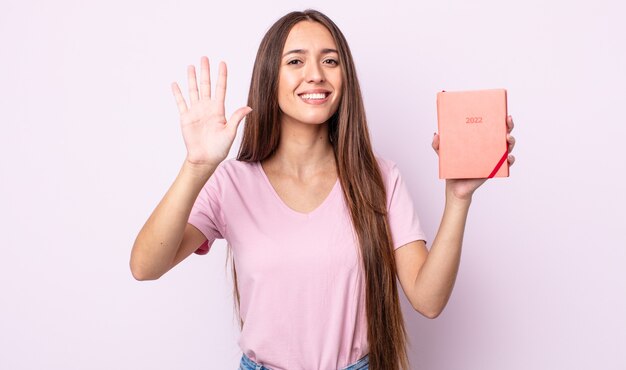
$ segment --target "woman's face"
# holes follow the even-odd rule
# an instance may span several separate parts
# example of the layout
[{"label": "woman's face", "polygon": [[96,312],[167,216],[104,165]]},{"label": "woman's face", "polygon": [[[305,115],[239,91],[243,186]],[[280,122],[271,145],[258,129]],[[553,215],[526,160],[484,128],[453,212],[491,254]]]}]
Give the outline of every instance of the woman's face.
[{"label": "woman's face", "polygon": [[341,97],[342,85],[342,74],[336,45],[329,31],[320,23],[309,21],[303,21],[296,24],[291,30],[287,38],[284,48],[279,71],[278,100],[283,122],[287,120],[294,123],[317,124],[326,122],[337,111]]}]

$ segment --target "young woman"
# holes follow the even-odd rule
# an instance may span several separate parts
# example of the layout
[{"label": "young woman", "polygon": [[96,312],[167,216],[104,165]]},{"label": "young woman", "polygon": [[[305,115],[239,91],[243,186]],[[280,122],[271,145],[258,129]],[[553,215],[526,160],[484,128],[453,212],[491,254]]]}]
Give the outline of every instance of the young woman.
[{"label": "young woman", "polygon": [[[142,228],[132,249],[130,266],[137,280],[156,279],[194,252],[206,254],[216,238],[226,238],[234,259],[235,283],[242,327],[239,344],[243,352],[240,369],[408,369],[405,331],[396,288],[396,276],[414,309],[429,318],[437,318],[450,297],[459,265],[464,226],[473,193],[485,180],[446,180],[446,202],[442,222],[429,252],[425,245],[425,239],[406,187],[395,164],[372,153],[360,89],[348,44],[339,29],[328,17],[314,10],[286,14],[271,27],[262,41],[256,57],[247,106],[236,110],[227,121],[224,109],[227,73],[225,64],[220,62],[216,90],[212,92],[208,58],[202,57],[199,88],[193,66],[188,67],[189,105],[175,82],[171,85],[180,113],[187,156],[178,177]],[[235,137],[238,124],[247,117],[238,158],[225,160]],[[508,135],[509,149],[514,147],[514,138]],[[512,118],[507,117],[509,132],[513,126]],[[438,138],[435,134],[433,148],[438,150]]]}]

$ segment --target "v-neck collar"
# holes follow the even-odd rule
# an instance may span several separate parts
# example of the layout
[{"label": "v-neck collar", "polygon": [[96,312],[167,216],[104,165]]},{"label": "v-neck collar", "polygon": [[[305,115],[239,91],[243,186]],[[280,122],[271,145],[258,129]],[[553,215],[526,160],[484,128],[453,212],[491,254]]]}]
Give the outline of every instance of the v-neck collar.
[{"label": "v-neck collar", "polygon": [[270,192],[274,195],[278,202],[280,207],[287,213],[296,217],[307,219],[312,217],[327,207],[337,193],[340,186],[340,181],[338,177],[336,182],[320,205],[319,205],[313,210],[311,212],[305,213],[297,211],[288,206],[284,201],[279,195],[274,187],[271,183],[267,175],[264,170],[260,161],[256,161],[256,166],[268,187]]}]

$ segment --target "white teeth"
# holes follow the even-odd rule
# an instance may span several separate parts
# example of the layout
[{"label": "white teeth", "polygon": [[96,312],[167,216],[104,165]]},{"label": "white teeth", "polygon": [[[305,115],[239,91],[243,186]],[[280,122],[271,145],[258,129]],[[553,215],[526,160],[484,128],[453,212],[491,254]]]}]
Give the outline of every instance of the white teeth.
[{"label": "white teeth", "polygon": [[311,99],[323,99],[327,96],[326,95],[325,93],[314,93],[310,94],[304,94],[300,95],[302,99],[308,100]]}]

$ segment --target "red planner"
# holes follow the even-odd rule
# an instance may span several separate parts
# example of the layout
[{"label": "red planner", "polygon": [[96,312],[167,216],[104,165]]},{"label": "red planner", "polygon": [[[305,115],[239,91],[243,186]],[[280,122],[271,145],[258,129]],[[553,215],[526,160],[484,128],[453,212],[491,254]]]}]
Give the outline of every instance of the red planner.
[{"label": "red planner", "polygon": [[439,151],[439,179],[476,178],[508,177],[509,173],[507,160],[508,152],[508,145],[506,140],[507,130],[507,91],[503,89],[493,89],[489,90],[463,91],[442,91],[437,94],[437,105],[438,127],[440,140]]}]

